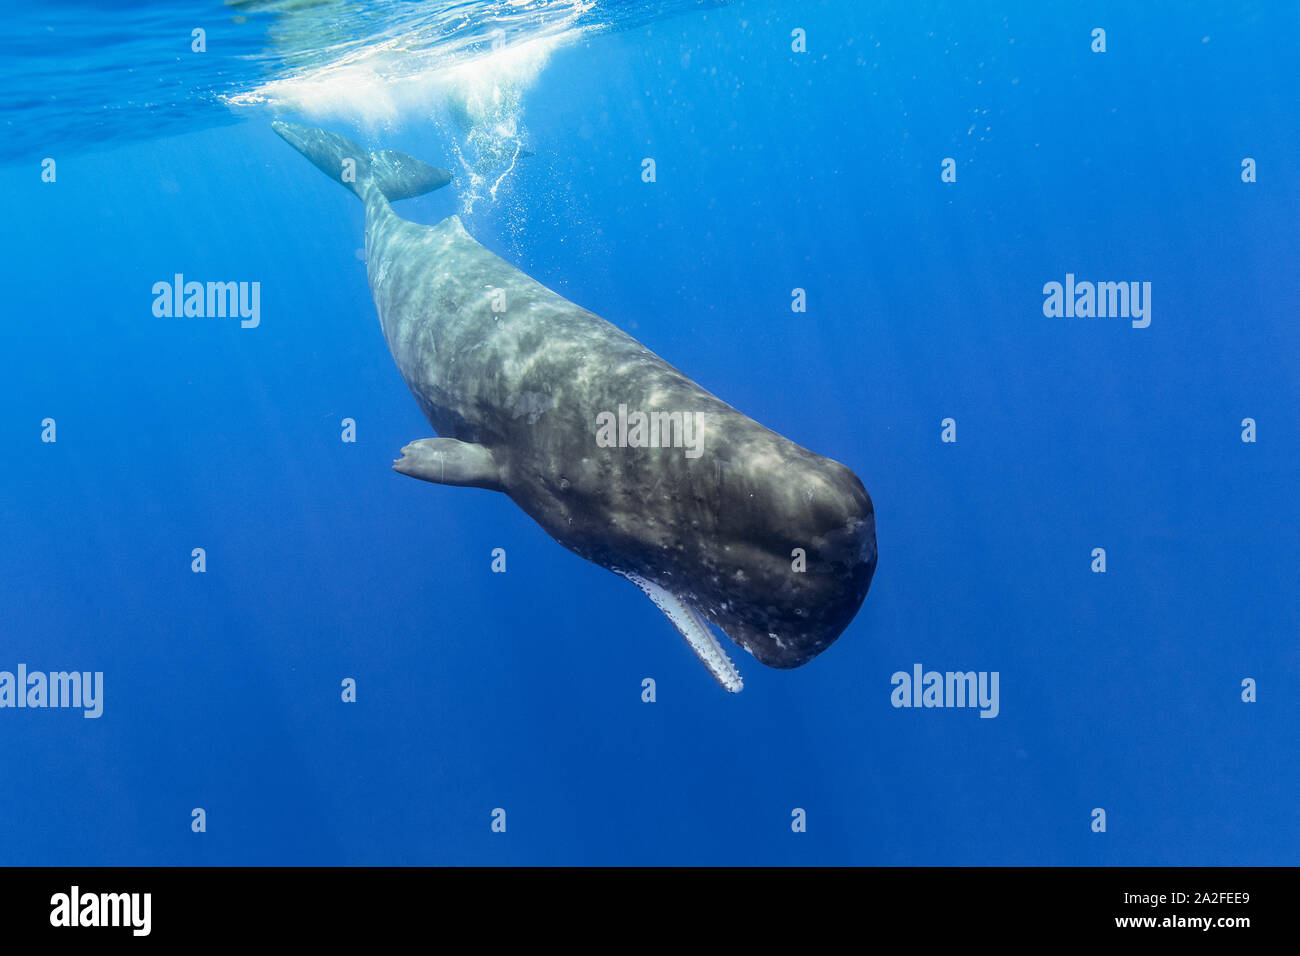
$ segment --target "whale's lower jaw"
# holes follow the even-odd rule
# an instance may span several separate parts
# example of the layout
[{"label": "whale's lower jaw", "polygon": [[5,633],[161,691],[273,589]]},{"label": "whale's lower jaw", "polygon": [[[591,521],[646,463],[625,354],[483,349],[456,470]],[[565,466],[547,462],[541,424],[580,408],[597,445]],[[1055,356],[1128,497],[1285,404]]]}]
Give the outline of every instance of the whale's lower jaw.
[{"label": "whale's lower jaw", "polygon": [[710,623],[764,666],[785,670],[799,668],[829,648],[853,622],[870,588],[876,566],[875,515],[871,513],[810,541],[806,567],[796,571],[783,557],[747,565],[754,577],[729,581],[724,570],[711,560],[686,566],[627,552],[612,560],[573,548],[577,553],[635,582],[672,621],[719,683],[726,687],[729,675],[740,680],[709,628]]},{"label": "whale's lower jaw", "polygon": [[871,560],[846,571],[845,589],[840,599],[819,607],[802,609],[794,617],[775,607],[764,609],[748,603],[741,614],[741,601],[714,601],[683,581],[679,588],[656,582],[641,574],[618,567],[609,568],[637,585],[669,619],[714,678],[726,690],[735,694],[744,687],[739,673],[712,630],[710,624],[765,666],[786,670],[803,666],[834,643],[855,617],[870,586],[875,564],[873,551]]},{"label": "whale's lower jaw", "polygon": [[698,610],[677,596],[655,584],[630,572],[615,571],[637,585],[661,609],[686,640],[688,644],[718,683],[730,693],[739,693],[743,688],[743,681],[738,671],[711,630],[708,622]]}]

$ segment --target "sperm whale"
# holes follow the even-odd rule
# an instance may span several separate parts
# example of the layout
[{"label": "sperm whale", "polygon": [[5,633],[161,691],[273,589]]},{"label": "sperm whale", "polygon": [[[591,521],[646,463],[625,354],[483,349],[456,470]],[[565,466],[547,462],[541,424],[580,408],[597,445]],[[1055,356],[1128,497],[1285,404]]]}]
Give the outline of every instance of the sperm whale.
[{"label": "sperm whale", "polygon": [[428,227],[396,215],[390,204],[449,184],[451,174],[394,150],[371,153],[342,135],[276,121],[274,131],[364,203],[367,274],[383,333],[396,366],[437,437],[421,437],[402,447],[397,472],[437,484],[502,491],[565,548],[634,582],[663,611],[723,688],[737,693],[743,680],[709,624],[771,668],[797,668],[827,648],[855,617],[868,591],[877,561],[874,506],[860,479],[848,467],[803,448],[730,407],[620,329],[547,288],[473,239],[456,215]]}]

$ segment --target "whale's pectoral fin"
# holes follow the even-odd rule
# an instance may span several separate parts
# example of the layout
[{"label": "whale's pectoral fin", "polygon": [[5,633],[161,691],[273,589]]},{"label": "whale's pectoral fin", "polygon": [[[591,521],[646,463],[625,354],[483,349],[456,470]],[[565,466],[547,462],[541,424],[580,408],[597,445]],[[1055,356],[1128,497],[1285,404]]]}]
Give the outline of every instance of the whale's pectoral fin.
[{"label": "whale's pectoral fin", "polygon": [[490,450],[484,446],[448,438],[425,438],[402,447],[402,458],[394,462],[393,468],[400,473],[426,481],[449,485],[475,487],[499,491],[503,490],[498,464]]},{"label": "whale's pectoral fin", "polygon": [[682,599],[661,587],[634,574],[626,572],[619,572],[643,591],[669,619],[719,684],[730,693],[739,693],[743,688],[743,682],[738,671],[711,630],[708,622],[700,612]]}]

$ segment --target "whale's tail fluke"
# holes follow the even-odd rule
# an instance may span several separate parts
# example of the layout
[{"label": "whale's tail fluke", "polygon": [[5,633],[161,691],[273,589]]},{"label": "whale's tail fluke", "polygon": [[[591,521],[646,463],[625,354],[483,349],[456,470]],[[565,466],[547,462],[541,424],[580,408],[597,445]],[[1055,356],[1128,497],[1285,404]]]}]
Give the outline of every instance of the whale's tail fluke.
[{"label": "whale's tail fluke", "polygon": [[345,137],[321,129],[277,121],[271,124],[275,132],[298,150],[327,175],[365,200],[366,189],[372,184],[390,201],[421,195],[447,185],[451,180],[451,173],[399,152],[387,149],[373,154]]}]

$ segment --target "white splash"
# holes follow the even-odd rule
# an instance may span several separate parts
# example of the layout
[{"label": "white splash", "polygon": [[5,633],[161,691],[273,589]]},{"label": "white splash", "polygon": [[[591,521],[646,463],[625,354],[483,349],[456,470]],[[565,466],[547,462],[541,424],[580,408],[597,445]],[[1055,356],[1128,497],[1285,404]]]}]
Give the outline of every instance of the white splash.
[{"label": "white splash", "polygon": [[[442,131],[464,174],[460,184],[465,213],[486,194],[494,201],[501,186],[516,168],[516,160],[530,155],[523,123],[523,101],[557,48],[582,36],[586,29],[578,21],[595,6],[591,0],[555,0],[547,5],[546,16],[526,26],[517,23],[484,36],[479,22],[472,37],[448,36],[447,12],[440,19],[392,25],[388,31],[359,42],[351,41],[322,46],[307,62],[288,67],[250,90],[222,97],[232,108],[267,106],[298,113],[320,125],[343,124],[359,129],[366,138],[378,143],[393,126],[433,123]],[[297,42],[314,27],[308,24],[285,32]]]}]

